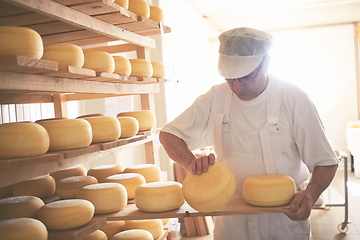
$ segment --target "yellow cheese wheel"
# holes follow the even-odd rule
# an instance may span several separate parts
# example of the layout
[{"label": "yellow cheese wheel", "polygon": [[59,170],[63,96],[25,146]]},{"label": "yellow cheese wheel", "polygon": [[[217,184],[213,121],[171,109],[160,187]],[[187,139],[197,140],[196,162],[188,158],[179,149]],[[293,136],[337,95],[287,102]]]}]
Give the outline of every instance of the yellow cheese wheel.
[{"label": "yellow cheese wheel", "polygon": [[128,9],[129,5],[129,0],[115,0],[114,2],[120,6],[126,9]]},{"label": "yellow cheese wheel", "polygon": [[115,68],[114,73],[126,76],[130,76],[131,72],[131,65],[130,61],[126,57],[120,56],[113,56],[115,63]]},{"label": "yellow cheese wheel", "polygon": [[133,229],[124,231],[121,232],[116,234],[111,240],[152,240],[154,239],[152,234],[148,231],[143,229]]},{"label": "yellow cheese wheel", "polygon": [[50,145],[50,141],[49,136],[45,128],[38,124],[31,122],[15,122],[13,123],[8,123],[0,124],[0,159],[10,158],[29,157],[34,156],[41,155],[47,152]]},{"label": "yellow cheese wheel", "polygon": [[151,77],[153,74],[153,69],[150,61],[149,61],[145,59],[129,59],[131,66],[131,72],[130,76],[137,77]]},{"label": "yellow cheese wheel", "polygon": [[12,186],[10,185],[11,186],[0,187],[0,199],[9,197],[13,196],[12,193]]},{"label": "yellow cheese wheel", "polygon": [[182,188],[184,197],[188,204],[197,211],[206,213],[215,211],[220,209],[227,204],[232,197],[235,191],[236,184],[234,176],[231,171],[227,166],[220,162],[215,162],[214,164],[209,166],[209,171],[200,175],[194,175],[190,172],[188,173],[183,182]]},{"label": "yellow cheese wheel", "polygon": [[142,17],[149,18],[150,16],[150,9],[149,5],[146,1],[142,0],[129,0],[129,3],[128,10],[134,13],[139,16],[144,16]]},{"label": "yellow cheese wheel", "polygon": [[140,174],[136,173],[122,173],[120,174],[116,174],[105,178],[104,182],[113,182],[121,184],[126,188],[127,192],[128,199],[133,199],[135,196],[135,191],[138,187],[146,182],[145,178]]},{"label": "yellow cheese wheel", "polygon": [[85,51],[84,54],[85,59],[83,67],[84,68],[90,69],[94,70],[98,72],[102,72],[113,73],[115,69],[115,63],[114,59],[109,53],[102,51]]},{"label": "yellow cheese wheel", "polygon": [[88,117],[82,118],[89,122],[91,126],[92,130],[92,143],[96,143],[113,141],[117,140],[120,136],[121,132],[121,128],[120,123],[117,119],[117,118],[110,116],[95,116],[93,117]]},{"label": "yellow cheese wheel", "polygon": [[87,169],[81,165],[77,165],[75,166],[59,170],[50,174],[55,180],[56,183],[65,178],[75,176],[86,176],[87,174]]},{"label": "yellow cheese wheel", "polygon": [[92,131],[91,126],[89,122],[83,119],[56,119],[58,120],[36,121],[46,129],[49,135],[50,139],[50,144],[49,151],[57,151],[74,149],[79,148],[86,147],[90,145],[92,141]]},{"label": "yellow cheese wheel", "polygon": [[143,131],[150,130],[156,126],[156,119],[155,115],[152,111],[148,110],[138,110],[140,111],[136,111],[122,112],[118,114],[117,113],[117,117],[129,116],[137,119],[139,124],[139,131]]},{"label": "yellow cheese wheel", "polygon": [[120,123],[121,129],[121,133],[120,138],[127,138],[135,136],[138,133],[139,129],[139,123],[137,119],[133,117],[127,116],[128,117],[123,116],[125,117],[117,117],[117,118]]},{"label": "yellow cheese wheel", "polygon": [[0,221],[0,233],[1,239],[8,240],[24,240],[22,239],[31,240],[48,240],[48,232],[44,224],[40,221],[36,219],[30,218],[16,218]]},{"label": "yellow cheese wheel", "polygon": [[68,177],[61,180],[57,183],[56,190],[56,195],[63,199],[73,199],[77,197],[77,194],[80,189],[85,186],[98,183],[97,179],[95,177],[91,176],[71,176],[73,177]]},{"label": "yellow cheese wheel", "polygon": [[64,200],[60,200],[52,202],[46,204],[38,210],[37,214],[37,218],[50,230],[67,230],[72,229],[83,226],[89,222],[92,218],[94,214],[94,207],[92,203],[86,200],[80,199],[68,199]]},{"label": "yellow cheese wheel", "polygon": [[36,177],[28,180],[17,183],[12,185],[12,191],[14,196],[25,196],[29,195],[32,196],[36,196],[40,198],[43,198],[48,197],[54,194],[56,187],[55,181],[54,178],[49,175],[44,175],[42,176]]},{"label": "yellow cheese wheel", "polygon": [[245,180],[243,184],[243,192],[244,200],[249,204],[257,206],[279,206],[289,204],[293,197],[296,191],[296,186],[294,180],[290,177],[286,175],[276,174],[271,174],[267,175],[259,175],[250,177]]},{"label": "yellow cheese wheel", "polygon": [[44,205],[44,203],[40,198],[33,196],[14,196],[16,197],[12,197],[1,199],[0,200],[0,220],[10,219],[15,218],[35,218],[36,216],[37,211]]},{"label": "yellow cheese wheel", "polygon": [[137,188],[135,192],[135,204],[138,209],[142,211],[149,212],[161,212],[168,211],[180,208],[184,203],[184,198],[182,192],[182,187],[181,183],[173,181],[162,181],[158,182],[147,183],[142,185]]},{"label": "yellow cheese wheel", "polygon": [[88,171],[86,175],[95,177],[98,181],[100,183],[104,182],[105,178],[112,175],[119,174],[123,172],[123,168],[119,165],[115,164],[111,165],[102,165],[91,168]]},{"label": "yellow cheese wheel", "polygon": [[159,7],[154,6],[150,6],[150,14],[149,19],[153,20],[157,22],[162,22],[164,19],[164,15],[163,10]]},{"label": "yellow cheese wheel", "polygon": [[101,230],[105,233],[108,239],[111,239],[115,234],[120,232],[124,230],[125,221],[121,220],[116,220],[112,221],[107,221],[107,223],[99,229]]},{"label": "yellow cheese wheel", "polygon": [[30,57],[37,59],[41,58],[43,54],[43,42],[41,36],[35,31],[29,28],[22,27],[8,26],[0,26],[0,55],[22,55]]},{"label": "yellow cheese wheel", "polygon": [[153,74],[152,77],[155,78],[164,78],[165,76],[165,67],[162,63],[158,62],[151,62],[153,70]]},{"label": "yellow cheese wheel", "polygon": [[123,172],[126,173],[137,173],[143,175],[147,183],[152,182],[156,182],[161,180],[161,171],[160,167],[154,164],[139,164],[137,165],[130,166],[126,168],[125,168]]},{"label": "yellow cheese wheel", "polygon": [[42,58],[43,59],[52,61],[57,62],[59,67],[73,66],[81,68],[83,66],[84,62],[84,54],[82,50],[79,46],[73,44],[65,43],[54,43],[56,44],[52,44],[46,45],[44,47],[44,52]]},{"label": "yellow cheese wheel", "polygon": [[124,230],[139,229],[143,229],[148,231],[152,234],[154,239],[158,238],[159,237],[163,234],[163,225],[161,219],[147,219],[143,220],[129,220],[125,221]]},{"label": "yellow cheese wheel", "polygon": [[127,204],[127,199],[128,201],[126,189],[123,185],[116,183],[99,183],[85,186],[78,192],[77,197],[79,199],[85,199],[91,202],[95,207],[95,214],[102,214],[114,212],[118,211],[124,208]]},{"label": "yellow cheese wheel", "polygon": [[90,117],[103,116],[107,116],[101,113],[93,113],[91,114],[87,114],[76,117],[79,118],[83,118]]},{"label": "yellow cheese wheel", "polygon": [[100,230],[97,230],[95,231],[84,238],[81,240],[108,240],[107,236],[104,232]]}]

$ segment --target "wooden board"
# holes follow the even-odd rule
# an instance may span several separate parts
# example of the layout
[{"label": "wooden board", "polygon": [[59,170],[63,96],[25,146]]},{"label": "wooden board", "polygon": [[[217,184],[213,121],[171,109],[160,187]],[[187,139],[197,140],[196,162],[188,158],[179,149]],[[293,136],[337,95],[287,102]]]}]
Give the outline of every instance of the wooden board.
[{"label": "wooden board", "polygon": [[96,77],[96,73],[94,70],[90,69],[80,68],[72,66],[67,66],[63,67],[59,67],[58,71],[54,72],[55,71],[50,72],[46,72],[42,74],[42,75],[58,77],[75,78],[81,78]]},{"label": "wooden board", "polygon": [[17,56],[0,56],[0,70],[3,71],[15,72],[26,73],[40,73],[53,71],[57,71],[58,69],[58,65],[56,62],[40,59],[36,59],[31,57],[19,55],[15,55]]}]

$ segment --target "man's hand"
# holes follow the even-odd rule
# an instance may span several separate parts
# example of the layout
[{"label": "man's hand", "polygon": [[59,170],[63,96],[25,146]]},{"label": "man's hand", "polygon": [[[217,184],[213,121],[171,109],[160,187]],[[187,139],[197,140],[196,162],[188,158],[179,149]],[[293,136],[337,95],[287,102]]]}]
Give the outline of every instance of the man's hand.
[{"label": "man's hand", "polygon": [[289,208],[297,211],[290,213],[285,213],[291,220],[295,221],[306,220],[310,215],[312,208],[314,204],[314,200],[309,195],[306,190],[302,190],[304,191],[300,191],[295,194],[293,200],[289,203]]},{"label": "man's hand", "polygon": [[191,161],[190,164],[187,169],[193,173],[195,175],[200,175],[208,171],[209,165],[213,165],[215,162],[215,155],[211,153],[207,156],[202,156]]}]

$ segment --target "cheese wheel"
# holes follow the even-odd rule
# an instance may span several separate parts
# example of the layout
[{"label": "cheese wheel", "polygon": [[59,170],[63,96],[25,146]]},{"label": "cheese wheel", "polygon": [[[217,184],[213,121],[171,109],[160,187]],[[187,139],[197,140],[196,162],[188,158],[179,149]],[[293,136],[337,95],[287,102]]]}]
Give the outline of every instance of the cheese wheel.
[{"label": "cheese wheel", "polygon": [[152,234],[154,239],[158,238],[159,237],[163,234],[163,225],[161,219],[147,219],[143,220],[129,220],[125,221],[124,230],[139,229],[143,229],[148,231]]},{"label": "cheese wheel", "polygon": [[85,199],[91,202],[95,207],[95,214],[101,214],[115,212],[120,210],[124,208],[127,204],[127,199],[128,201],[126,189],[123,185],[116,183],[99,183],[85,186],[78,192],[77,197],[79,199]]},{"label": "cheese wheel", "polygon": [[145,59],[129,59],[131,66],[131,72],[130,76],[137,77],[151,77],[153,74],[153,69],[150,61],[149,61]]},{"label": "cheese wheel", "polygon": [[137,188],[135,192],[135,204],[138,209],[142,211],[149,212],[161,212],[168,211],[180,208],[184,203],[184,198],[182,192],[182,187],[181,183],[173,181],[162,181],[158,182],[147,183],[142,185]]},{"label": "cheese wheel", "polygon": [[76,165],[78,166],[75,166],[59,170],[55,172],[48,174],[54,178],[56,183],[65,178],[75,176],[86,176],[87,172],[86,168],[81,165]]},{"label": "cheese wheel", "polygon": [[158,7],[154,6],[150,6],[150,14],[149,19],[153,20],[157,22],[162,22],[164,19],[164,14],[162,9]]},{"label": "cheese wheel", "polygon": [[54,194],[56,187],[54,178],[49,175],[44,175],[42,176],[41,176],[24,181],[17,183],[12,185],[12,191],[14,196],[28,196],[26,195],[35,196],[41,198],[49,197],[50,196]]},{"label": "cheese wheel", "polygon": [[129,5],[129,0],[115,0],[114,2],[120,6],[126,9],[128,9]]},{"label": "cheese wheel", "polygon": [[31,240],[48,240],[48,232],[44,224],[40,221],[36,219],[30,218],[16,218],[0,221],[0,233],[1,239],[12,240],[24,240],[22,239]]},{"label": "cheese wheel", "polygon": [[102,51],[85,51],[84,54],[85,59],[83,67],[84,68],[90,69],[94,70],[98,72],[102,72],[113,73],[115,69],[115,63],[114,59],[109,53]]},{"label": "cheese wheel", "polygon": [[150,16],[150,9],[149,5],[146,1],[142,0],[129,0],[129,3],[128,10],[139,16],[144,16],[142,17],[149,18]]},{"label": "cheese wheel", "polygon": [[155,78],[164,78],[165,76],[165,67],[162,63],[158,62],[151,62],[152,67],[153,69],[153,73],[152,77]]},{"label": "cheese wheel", "polygon": [[139,129],[139,123],[137,119],[129,116],[127,117],[123,116],[125,117],[117,117],[117,118],[120,123],[121,129],[121,133],[120,138],[127,138],[135,136],[138,133]]},{"label": "cheese wheel", "polygon": [[74,149],[79,148],[86,147],[90,145],[92,141],[92,131],[91,126],[89,122],[83,119],[56,119],[58,120],[36,121],[46,129],[49,135],[50,139],[50,144],[49,151],[57,151]]},{"label": "cheese wheel", "polygon": [[111,240],[152,240],[154,239],[152,234],[148,231],[143,229],[133,229],[124,231],[121,232],[116,234]]},{"label": "cheese wheel", "polygon": [[243,184],[243,192],[244,200],[249,204],[257,206],[266,206],[264,207],[273,206],[279,206],[289,204],[293,197],[296,191],[296,186],[294,180],[290,177],[286,175],[276,174],[270,174],[268,175],[259,175],[250,177],[245,180]]},{"label": "cheese wheel", "polygon": [[84,238],[81,240],[108,240],[107,236],[104,232],[100,230],[97,230],[92,233],[88,235]]},{"label": "cheese wheel", "polygon": [[8,123],[0,124],[0,159],[10,158],[29,157],[34,156],[41,155],[47,152],[50,145],[50,141],[49,136],[45,128],[38,124],[31,122],[15,122],[13,123]]},{"label": "cheese wheel", "polygon": [[135,191],[138,187],[146,182],[145,178],[140,174],[136,173],[122,173],[120,174],[116,174],[105,178],[104,182],[113,182],[121,184],[126,188],[127,192],[128,199],[133,199],[135,196]]},{"label": "cheese wheel", "polygon": [[184,197],[188,204],[197,211],[206,213],[215,211],[220,209],[227,204],[232,197],[235,191],[236,184],[234,176],[230,169],[227,166],[220,162],[215,162],[214,164],[209,166],[209,171],[200,175],[194,175],[190,172],[188,173],[183,182],[182,188]]},{"label": "cheese wheel", "polygon": [[64,178],[57,183],[56,190],[56,195],[63,199],[73,199],[77,197],[77,194],[80,189],[85,186],[98,183],[97,179],[95,177],[91,176],[74,176],[72,177]]},{"label": "cheese wheel", "polygon": [[83,226],[89,222],[92,218],[94,214],[94,207],[92,203],[86,200],[80,199],[69,199],[65,200],[60,200],[52,202],[46,204],[38,210],[37,214],[37,218],[50,230],[67,230],[72,229]]},{"label": "cheese wheel", "polygon": [[43,59],[52,61],[57,62],[59,67],[61,67],[72,66],[81,68],[83,66],[84,62],[84,54],[82,50],[79,46],[73,44],[65,43],[56,43],[54,44],[45,45],[44,48],[44,52],[42,58]]},{"label": "cheese wheel", "polygon": [[83,118],[90,117],[103,116],[107,116],[101,113],[93,113],[91,114],[87,114],[76,117],[79,118]]},{"label": "cheese wheel", "polygon": [[122,112],[117,114],[117,118],[118,117],[128,116],[136,118],[139,124],[139,131],[145,131],[150,130],[156,126],[156,119],[155,115],[152,111],[148,110],[138,110],[140,111],[136,111]]},{"label": "cheese wheel", "polygon": [[124,230],[125,221],[123,220],[116,220],[112,221],[107,221],[107,223],[99,229],[101,230],[105,233],[108,239],[111,239],[115,234],[120,232]]},{"label": "cheese wheel", "polygon": [[92,176],[96,178],[100,184],[101,183],[104,182],[105,178],[112,175],[119,174],[123,172],[123,168],[119,165],[113,164],[115,165],[103,165],[94,167],[89,169],[87,173],[88,176]]},{"label": "cheese wheel", "polygon": [[10,185],[11,186],[0,187],[0,199],[9,197],[13,196],[12,193],[12,186]]},{"label": "cheese wheel", "polygon": [[43,54],[43,42],[41,36],[35,31],[29,28],[22,27],[8,26],[0,26],[0,55],[21,55],[31,57],[36,59],[40,59]]},{"label": "cheese wheel", "polygon": [[96,116],[92,117],[88,117],[82,118],[85,120],[89,122],[91,126],[92,132],[92,143],[96,143],[113,141],[117,140],[120,136],[121,132],[121,128],[120,123],[117,119],[117,118],[110,116]]},{"label": "cheese wheel", "polygon": [[115,68],[114,73],[126,76],[129,76],[131,73],[131,65],[130,61],[126,57],[120,56],[113,56],[115,63]]},{"label": "cheese wheel", "polygon": [[160,181],[161,179],[161,168],[154,164],[138,164],[140,165],[136,165],[125,168],[123,172],[126,173],[138,173],[144,176],[145,179],[147,183],[152,182]]},{"label": "cheese wheel", "polygon": [[0,200],[0,220],[10,219],[15,218],[35,218],[36,216],[37,211],[44,205],[44,203],[40,198],[33,196],[14,196],[16,197],[12,197],[1,199]]}]

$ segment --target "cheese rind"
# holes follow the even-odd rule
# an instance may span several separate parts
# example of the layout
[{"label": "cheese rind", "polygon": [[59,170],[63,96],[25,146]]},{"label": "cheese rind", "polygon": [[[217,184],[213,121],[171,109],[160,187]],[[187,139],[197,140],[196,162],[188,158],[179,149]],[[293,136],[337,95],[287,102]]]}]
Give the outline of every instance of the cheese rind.
[{"label": "cheese rind", "polygon": [[125,221],[124,230],[137,229],[143,229],[149,231],[152,235],[154,239],[155,239],[159,237],[163,234],[164,228],[163,230],[163,225],[161,219],[146,219],[142,220],[129,220]]},{"label": "cheese rind", "polygon": [[155,128],[156,124],[156,118],[154,113],[150,110],[141,110],[137,111],[121,112],[117,114],[117,117],[121,117],[128,116],[136,118],[138,122],[139,126],[139,131],[146,131]]},{"label": "cheese rind", "polygon": [[117,140],[120,136],[121,132],[121,128],[120,123],[117,119],[117,118],[110,116],[94,116],[92,117],[86,117],[82,118],[89,122],[91,126],[92,132],[92,143],[96,143],[113,141]]},{"label": "cheese rind", "polygon": [[133,117],[127,116],[123,116],[125,117],[117,117],[118,121],[120,122],[121,128],[121,133],[120,138],[127,138],[135,136],[138,133],[139,129],[139,123],[137,119]]},{"label": "cheese rind", "polygon": [[137,173],[143,175],[147,183],[152,182],[156,182],[161,180],[161,171],[160,167],[154,164],[140,164],[131,166],[125,168],[123,172],[126,173]]},{"label": "cheese rind", "polygon": [[129,59],[131,66],[131,72],[130,76],[137,77],[151,77],[153,74],[153,69],[150,61],[149,61],[145,59]]},{"label": "cheese rind", "polygon": [[44,48],[44,52],[42,58],[43,59],[57,62],[59,67],[73,66],[81,68],[83,66],[84,62],[84,54],[82,50],[79,46],[73,44],[65,43],[56,43],[54,44],[45,45]]},{"label": "cheese rind", "polygon": [[129,0],[115,0],[114,2],[120,6],[126,9],[128,9],[129,5]]},{"label": "cheese rind", "polygon": [[124,230],[125,221],[123,220],[116,220],[112,221],[107,221],[107,223],[99,229],[101,230],[105,233],[108,239],[111,239],[115,234]]},{"label": "cheese rind", "polygon": [[12,191],[14,196],[35,196],[41,198],[49,197],[50,196],[54,194],[56,187],[55,181],[54,178],[49,175],[45,175],[41,176],[24,181],[17,183],[12,185]]},{"label": "cheese rind", "polygon": [[30,218],[16,218],[0,221],[0,233],[1,239],[12,240],[20,240],[24,239],[29,240],[48,240],[48,232],[44,224],[40,221],[36,219]]},{"label": "cheese rind", "polygon": [[78,191],[83,187],[91,184],[95,184],[99,182],[97,180],[95,177],[91,176],[73,176],[71,177],[65,178],[61,180],[57,183],[56,190],[56,195],[63,199],[75,199],[77,196]]},{"label": "cheese rind", "polygon": [[152,67],[153,69],[153,73],[152,77],[155,78],[164,78],[165,76],[165,67],[162,63],[158,62],[151,62]]},{"label": "cheese rind", "polygon": [[86,168],[81,165],[76,165],[78,166],[75,166],[59,170],[49,174],[51,176],[54,178],[56,183],[65,178],[75,176],[86,176],[87,172]]},{"label": "cheese rind", "polygon": [[163,10],[159,7],[154,6],[150,6],[150,14],[149,19],[153,20],[157,22],[162,22],[164,19],[164,15]]},{"label": "cheese rind", "polygon": [[129,3],[128,10],[134,13],[139,16],[144,16],[142,17],[149,18],[150,16],[150,9],[149,5],[146,1],[142,0],[129,0]]},{"label": "cheese rind", "polygon": [[111,240],[152,240],[154,239],[152,234],[148,231],[143,229],[132,229],[130,230],[126,230],[116,234]]},{"label": "cheese rind", "polygon": [[102,165],[91,168],[88,170],[87,175],[95,177],[98,181],[100,183],[104,182],[105,178],[112,175],[119,174],[123,172],[123,168],[119,165],[115,164],[111,164],[107,165]]},{"label": "cheese rind", "polygon": [[116,174],[105,178],[104,182],[113,182],[121,184],[125,187],[127,191],[128,199],[133,199],[135,196],[135,191],[138,187],[146,182],[145,178],[140,174],[136,173],[122,173],[120,174]]},{"label": "cheese rind", "polygon": [[130,61],[126,57],[120,56],[113,56],[115,63],[115,68],[114,73],[126,76],[129,76],[131,73],[131,65]]},{"label": "cheese rind", "polygon": [[97,230],[95,231],[84,238],[81,240],[108,240],[107,236],[104,232],[100,230]]},{"label": "cheese rind", "polygon": [[84,54],[85,61],[84,62],[83,68],[91,69],[96,71],[97,72],[102,72],[113,73],[115,69],[115,63],[114,59],[109,53],[102,51],[85,51]]},{"label": "cheese rind", "polygon": [[16,197],[12,197],[1,199],[0,200],[0,220],[10,219],[15,218],[35,218],[36,216],[37,211],[44,205],[44,203],[40,198],[33,196],[14,196]]}]

